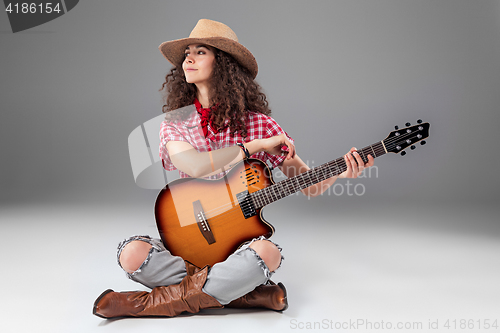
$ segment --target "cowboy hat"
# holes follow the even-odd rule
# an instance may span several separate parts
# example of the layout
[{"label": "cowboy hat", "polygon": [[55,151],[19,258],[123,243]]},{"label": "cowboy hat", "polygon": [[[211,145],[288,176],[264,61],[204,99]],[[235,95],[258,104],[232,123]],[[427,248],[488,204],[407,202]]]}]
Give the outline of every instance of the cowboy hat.
[{"label": "cowboy hat", "polygon": [[215,47],[231,55],[243,66],[249,71],[253,78],[256,77],[258,70],[257,62],[251,52],[241,44],[238,41],[236,34],[226,25],[222,23],[206,19],[200,19],[187,38],[164,42],[158,47],[164,56],[172,65],[181,67],[184,60],[184,52],[187,46],[193,44],[203,44]]}]

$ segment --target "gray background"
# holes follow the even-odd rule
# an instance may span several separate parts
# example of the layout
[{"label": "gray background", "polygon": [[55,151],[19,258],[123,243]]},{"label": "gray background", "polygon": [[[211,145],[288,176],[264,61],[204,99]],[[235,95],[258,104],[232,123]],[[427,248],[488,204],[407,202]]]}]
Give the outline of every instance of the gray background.
[{"label": "gray background", "polygon": [[[127,145],[129,132],[161,112],[160,87],[170,66],[156,48],[164,41],[186,37],[200,17],[226,22],[259,62],[258,81],[266,93],[275,119],[295,140],[298,153],[312,167],[343,155],[351,146],[362,147],[385,138],[394,127],[420,118],[431,123],[431,134],[426,145],[402,157],[391,154],[376,160],[378,175],[350,182],[364,184],[364,196],[328,195],[309,200],[295,195],[266,208],[266,218],[277,227],[277,241],[288,246],[287,266],[280,276],[296,295],[295,307],[277,328],[291,329],[290,319],[309,321],[338,316],[345,320],[378,312],[378,320],[395,316],[412,320],[452,317],[471,313],[466,304],[474,304],[479,319],[498,310],[498,251],[499,230],[497,201],[499,155],[495,149],[500,101],[500,2],[447,0],[419,1],[81,1],[72,11],[55,20],[24,32],[12,34],[5,11],[0,14],[0,67],[1,229],[8,239],[2,243],[2,268],[10,270],[1,283],[10,289],[12,304],[1,304],[12,331],[25,331],[39,324],[49,331],[70,331],[74,322],[84,323],[85,331],[143,325],[141,321],[104,323],[90,315],[91,303],[108,286],[119,290],[137,288],[115,267],[114,249],[118,240],[135,233],[155,233],[152,207],[157,192],[139,188],[133,180]],[[330,269],[326,272],[308,267],[326,283],[331,278],[338,282],[350,280],[352,288],[318,293],[340,301],[321,318],[302,285],[307,278],[302,268],[313,258]],[[399,254],[416,272],[391,266],[402,284],[380,278],[391,293],[374,294],[365,281],[378,281],[369,263]],[[435,277],[436,266],[455,278],[468,269],[469,274],[439,298],[423,293],[414,284],[422,270]],[[20,312],[27,311],[22,299],[29,299],[39,323],[23,320]],[[43,303],[62,296],[64,310],[53,311]],[[427,290],[449,288],[452,282],[428,280]],[[255,325],[247,312],[228,316]],[[17,293],[36,283],[37,295]],[[468,290],[462,306],[455,290]],[[259,320],[276,314],[258,312]],[[311,312],[296,312],[307,303]],[[446,244],[450,234],[460,238]],[[430,258],[436,260],[430,267],[424,263]],[[164,327],[160,320],[147,323]],[[373,304],[362,298],[371,294]],[[367,288],[363,294],[357,280]],[[277,325],[271,318],[265,325]]]}]

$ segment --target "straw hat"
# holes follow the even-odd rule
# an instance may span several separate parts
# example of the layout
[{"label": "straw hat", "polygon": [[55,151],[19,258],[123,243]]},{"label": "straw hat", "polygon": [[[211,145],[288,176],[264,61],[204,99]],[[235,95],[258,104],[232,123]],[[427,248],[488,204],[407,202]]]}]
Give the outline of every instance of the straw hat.
[{"label": "straw hat", "polygon": [[166,59],[175,66],[181,67],[184,57],[184,53],[187,46],[191,44],[203,44],[215,47],[231,55],[243,66],[249,70],[254,79],[258,72],[258,66],[254,57],[250,51],[238,42],[236,34],[226,25],[222,23],[206,19],[200,19],[192,31],[188,38],[179,39],[162,43],[159,48]]}]

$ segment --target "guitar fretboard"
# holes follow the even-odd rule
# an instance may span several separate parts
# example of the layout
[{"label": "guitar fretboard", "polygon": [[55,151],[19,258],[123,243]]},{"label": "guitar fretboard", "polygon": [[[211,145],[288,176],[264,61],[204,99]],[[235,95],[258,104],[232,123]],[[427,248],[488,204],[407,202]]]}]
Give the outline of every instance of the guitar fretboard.
[{"label": "guitar fretboard", "polygon": [[[332,177],[337,176],[348,169],[343,157],[337,159],[318,166],[298,175],[279,182],[255,192],[251,194],[252,200],[256,209],[261,208],[273,202],[293,194],[303,189]],[[370,155],[375,158],[384,155],[386,151],[381,141],[357,151],[365,164],[368,160],[367,156]]]}]

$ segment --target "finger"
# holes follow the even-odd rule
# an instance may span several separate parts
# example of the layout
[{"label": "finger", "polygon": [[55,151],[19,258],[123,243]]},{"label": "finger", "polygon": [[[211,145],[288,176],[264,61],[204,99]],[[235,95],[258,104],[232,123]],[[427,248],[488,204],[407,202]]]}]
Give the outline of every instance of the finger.
[{"label": "finger", "polygon": [[368,155],[368,159],[367,157],[368,162],[365,164],[360,154],[356,152],[355,154],[356,156],[357,154],[356,159],[358,163],[358,174],[356,175],[360,176],[362,174],[364,170],[367,166],[369,162],[369,159],[370,155]]},{"label": "finger", "polygon": [[374,157],[370,155],[368,155],[368,161],[365,166],[368,167],[370,167],[374,165]]},{"label": "finger", "polygon": [[352,153],[350,153],[346,155],[347,161],[347,169],[348,171],[347,176],[348,178],[352,178],[357,172],[356,168],[357,166],[357,165],[354,159],[351,154]]},{"label": "finger", "polygon": [[292,150],[291,146],[286,137],[284,137],[283,144],[285,146],[289,149],[288,150],[286,154],[286,159],[290,159],[290,155],[292,151]]},{"label": "finger", "polygon": [[[279,146],[280,154],[281,156],[285,156],[287,158],[285,159],[290,159],[290,154],[291,156],[292,151],[291,147],[285,143]],[[287,149],[284,148],[286,147]]]},{"label": "finger", "polygon": [[290,158],[294,158],[296,153],[296,149],[294,144],[289,141],[290,143],[290,147],[289,145],[290,151]]},{"label": "finger", "polygon": [[356,154],[359,158],[359,154],[356,152],[353,153],[348,155],[351,161],[352,169],[352,177],[356,179],[359,173],[359,163],[355,158]]},{"label": "finger", "polygon": [[354,156],[358,166],[358,168],[362,168],[364,165],[365,164],[362,159],[359,153],[357,151],[353,153]]},{"label": "finger", "polygon": [[[285,136],[284,137],[284,142],[288,149],[289,150],[287,155],[287,159],[290,159],[294,157],[295,155],[295,147],[293,143]],[[284,136],[284,133],[283,134]]]},{"label": "finger", "polygon": [[290,159],[293,158],[294,151],[294,147],[289,145],[290,146],[287,146],[289,150],[288,151],[286,159]]}]

